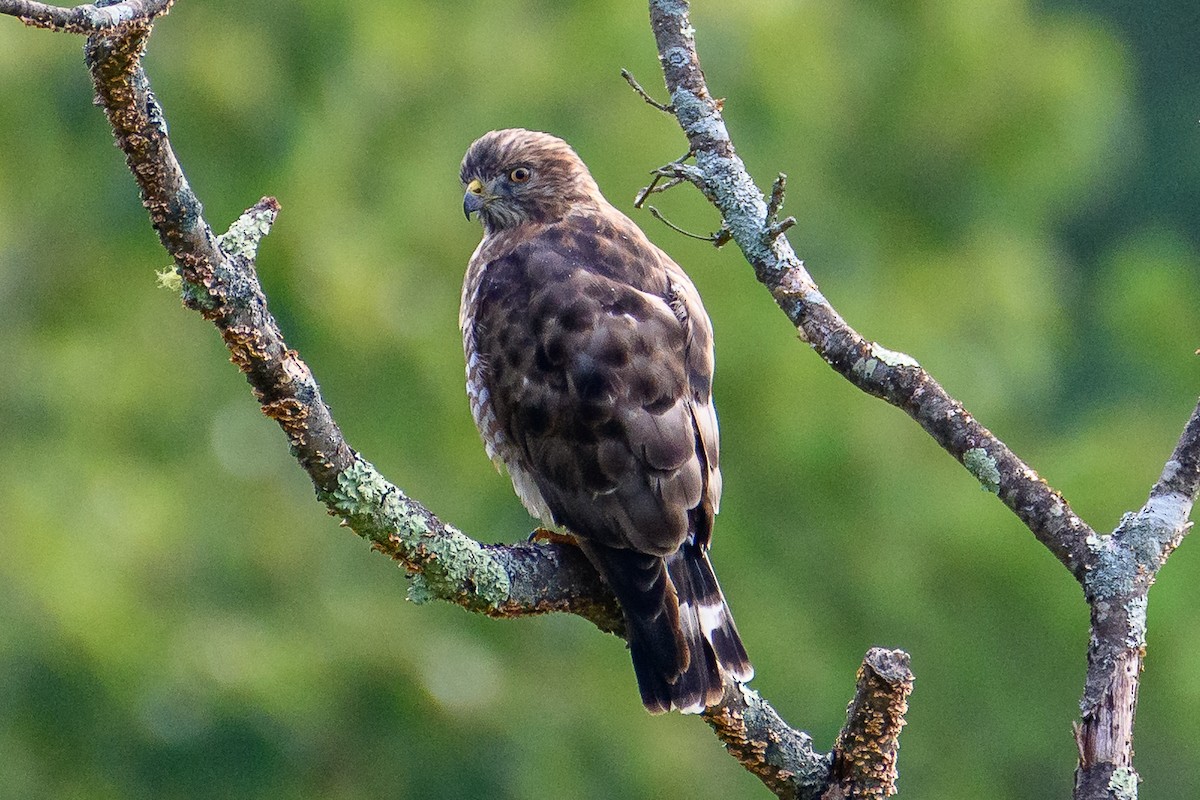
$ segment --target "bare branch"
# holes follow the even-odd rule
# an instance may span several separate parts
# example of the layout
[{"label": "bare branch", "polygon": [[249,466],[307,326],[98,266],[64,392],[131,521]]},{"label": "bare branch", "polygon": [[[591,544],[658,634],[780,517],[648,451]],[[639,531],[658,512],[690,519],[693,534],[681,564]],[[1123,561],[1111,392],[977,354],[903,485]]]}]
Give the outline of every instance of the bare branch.
[{"label": "bare branch", "polygon": [[913,359],[867,340],[845,322],[824,297],[780,228],[773,229],[768,204],[737,156],[723,120],[720,103],[710,95],[698,58],[687,3],[680,0],[650,0],[650,15],[666,83],[677,118],[695,154],[695,165],[681,165],[676,173],[696,183],[719,210],[732,237],[802,337],[831,366],[861,390],[902,409],[975,476],[986,489],[995,493],[1075,576],[1082,576],[1089,555],[1088,538],[1096,534],[1075,514],[1066,501],[994,435],[980,424]]},{"label": "bare branch", "polygon": [[723,228],[712,234],[706,235],[695,234],[687,231],[676,225],[670,221],[654,206],[647,206],[648,209],[652,216],[673,230],[687,237],[712,243],[716,247],[720,247],[728,242],[730,238],[729,232]]},{"label": "bare branch", "polygon": [[175,0],[127,0],[120,2],[89,4],[66,8],[28,0],[0,0],[0,14],[18,17],[27,25],[63,32],[82,34],[94,34],[112,30],[135,23],[147,23],[168,12]]}]

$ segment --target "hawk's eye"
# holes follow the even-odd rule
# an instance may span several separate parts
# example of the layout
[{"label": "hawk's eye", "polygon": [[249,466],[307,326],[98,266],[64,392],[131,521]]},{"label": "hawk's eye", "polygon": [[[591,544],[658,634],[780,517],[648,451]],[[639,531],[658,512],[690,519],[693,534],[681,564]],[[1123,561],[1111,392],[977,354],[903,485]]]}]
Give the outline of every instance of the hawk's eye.
[{"label": "hawk's eye", "polygon": [[529,180],[531,173],[529,169],[525,167],[518,167],[509,172],[509,178],[515,183],[523,183]]}]

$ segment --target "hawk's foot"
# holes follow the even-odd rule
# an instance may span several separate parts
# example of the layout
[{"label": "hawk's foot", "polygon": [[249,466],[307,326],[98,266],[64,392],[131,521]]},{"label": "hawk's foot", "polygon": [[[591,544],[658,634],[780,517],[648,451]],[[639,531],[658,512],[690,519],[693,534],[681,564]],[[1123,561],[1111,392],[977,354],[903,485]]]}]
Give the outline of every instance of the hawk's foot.
[{"label": "hawk's foot", "polygon": [[574,536],[570,534],[548,529],[543,527],[538,527],[528,536],[528,541],[532,543],[555,543],[574,546],[579,546]]}]

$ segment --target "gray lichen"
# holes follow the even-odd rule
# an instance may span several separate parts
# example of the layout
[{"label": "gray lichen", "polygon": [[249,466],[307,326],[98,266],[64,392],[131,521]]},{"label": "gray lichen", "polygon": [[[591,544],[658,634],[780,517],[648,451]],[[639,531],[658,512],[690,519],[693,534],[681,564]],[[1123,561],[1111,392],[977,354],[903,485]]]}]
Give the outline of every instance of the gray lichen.
[{"label": "gray lichen", "polygon": [[1144,647],[1146,643],[1147,605],[1147,598],[1144,594],[1130,599],[1126,605],[1128,617],[1128,629],[1126,645],[1131,648],[1138,649]]},{"label": "gray lichen", "polygon": [[908,367],[919,368],[919,363],[912,357],[904,353],[890,350],[877,343],[871,343],[870,350],[873,356],[883,363],[893,367]]},{"label": "gray lichen", "polygon": [[252,261],[261,239],[268,234],[277,216],[277,211],[269,207],[255,206],[245,212],[232,224],[227,232],[218,238],[218,242],[223,250],[230,255],[246,257]]},{"label": "gray lichen", "polygon": [[1094,554],[1093,565],[1084,576],[1083,583],[1086,595],[1092,603],[1100,599],[1125,596],[1132,592],[1137,571],[1135,562],[1130,552],[1114,543],[1111,536],[1101,538],[1099,543],[1093,550]]},{"label": "gray lichen", "polygon": [[874,372],[879,365],[878,359],[874,358],[858,358],[851,367],[851,372],[855,375],[865,380],[869,380],[873,379]]},{"label": "gray lichen", "polygon": [[1190,499],[1176,494],[1167,494],[1151,498],[1137,514],[1125,514],[1118,528],[1118,535],[1123,546],[1131,552],[1139,565],[1152,572],[1157,571],[1170,547],[1184,532],[1192,506]]},{"label": "gray lichen", "polygon": [[1130,767],[1116,767],[1109,779],[1108,788],[1116,800],[1136,800],[1137,794],[1138,774]]}]

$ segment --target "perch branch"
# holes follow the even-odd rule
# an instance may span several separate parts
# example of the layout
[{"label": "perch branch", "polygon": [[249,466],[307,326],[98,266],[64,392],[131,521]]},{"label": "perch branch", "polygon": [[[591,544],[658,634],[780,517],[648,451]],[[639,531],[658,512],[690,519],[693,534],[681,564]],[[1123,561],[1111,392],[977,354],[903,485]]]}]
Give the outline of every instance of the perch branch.
[{"label": "perch branch", "polygon": [[254,251],[280,208],[273,198],[263,198],[223,237],[214,236],[170,146],[164,117],[139,62],[150,27],[145,25],[120,33],[89,38],[85,53],[100,105],[104,108],[153,224],[180,277],[184,302],[216,325],[235,365],[244,373],[264,413],[279,424],[326,507],[379,550],[401,562],[414,576],[414,599],[439,598],[500,617],[569,609],[607,630],[620,629],[620,612],[580,553],[561,545],[486,547],[444,523],[387,481],[345,442],[306,363],[285,342],[254,271]]},{"label": "perch branch", "polygon": [[[117,27],[102,23],[88,40],[84,54],[96,91],[161,242],[174,261],[183,303],[214,324],[265,414],[278,423],[328,511],[407,570],[412,581],[409,596],[415,601],[442,599],[490,616],[507,617],[562,611],[585,617],[602,629],[623,636],[623,621],[616,601],[576,547],[562,544],[484,545],[448,525],[389,482],[346,443],[308,366],[285,343],[254,270],[257,249],[281,209],[274,198],[264,198],[247,210],[225,235],[214,235],[169,143],[165,118],[140,63],[154,16],[149,13]],[[816,799],[828,784],[831,756],[814,750],[809,736],[788,726],[758,693],[730,682],[723,703],[705,712],[706,720],[741,762],[761,776],[780,797]],[[11,0],[0,0],[0,12],[17,14]],[[57,25],[58,29],[92,33],[96,28]]]}]

